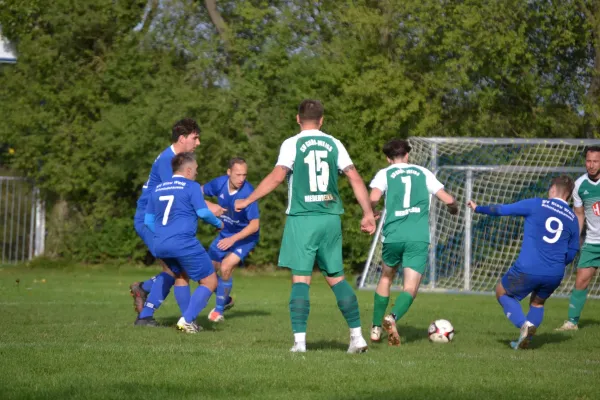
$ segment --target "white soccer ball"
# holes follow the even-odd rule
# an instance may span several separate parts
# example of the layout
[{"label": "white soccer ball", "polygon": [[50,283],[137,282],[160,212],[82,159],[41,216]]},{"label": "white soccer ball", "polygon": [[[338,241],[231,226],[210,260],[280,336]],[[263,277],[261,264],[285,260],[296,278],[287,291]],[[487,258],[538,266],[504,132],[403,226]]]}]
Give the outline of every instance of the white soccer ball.
[{"label": "white soccer ball", "polygon": [[428,337],[431,342],[440,343],[448,343],[452,341],[454,336],[454,328],[450,321],[442,319],[438,319],[431,323],[428,329]]}]

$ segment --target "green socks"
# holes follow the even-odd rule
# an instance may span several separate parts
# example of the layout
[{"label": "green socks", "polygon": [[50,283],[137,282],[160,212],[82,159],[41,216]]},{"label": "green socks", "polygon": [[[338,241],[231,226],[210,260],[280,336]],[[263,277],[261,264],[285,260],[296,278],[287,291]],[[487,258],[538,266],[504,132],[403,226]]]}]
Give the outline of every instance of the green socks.
[{"label": "green socks", "polygon": [[360,316],[357,298],[352,288],[346,280],[344,280],[331,287],[336,297],[337,303],[339,308],[347,322],[349,328],[356,328],[360,327]]},{"label": "green socks", "polygon": [[575,324],[578,324],[579,319],[587,297],[588,289],[580,290],[574,289],[571,294],[569,308],[568,313],[568,317],[569,321]]},{"label": "green socks", "polygon": [[381,326],[387,307],[389,303],[389,297],[384,297],[375,292],[374,297],[373,323],[373,326]]},{"label": "green socks", "polygon": [[309,294],[309,285],[305,283],[293,283],[289,303],[289,308],[293,333],[305,333],[310,309]]},{"label": "green socks", "polygon": [[396,320],[399,320],[408,310],[412,304],[414,300],[410,294],[406,292],[401,292],[396,299],[395,304],[392,309],[392,313],[396,316]]}]

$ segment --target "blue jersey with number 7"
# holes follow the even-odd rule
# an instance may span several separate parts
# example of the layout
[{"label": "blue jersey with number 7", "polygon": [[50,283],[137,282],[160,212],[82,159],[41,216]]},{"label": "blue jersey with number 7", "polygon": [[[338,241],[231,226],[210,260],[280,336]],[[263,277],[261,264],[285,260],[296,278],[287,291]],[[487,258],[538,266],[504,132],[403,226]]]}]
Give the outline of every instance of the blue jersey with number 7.
[{"label": "blue jersey with number 7", "polygon": [[525,216],[524,229],[524,236],[519,256],[514,265],[517,271],[532,275],[563,276],[566,265],[572,261],[579,248],[579,228],[577,218],[572,210],[564,200],[555,198],[549,199],[534,198],[507,205],[478,206],[474,212],[497,216]]}]

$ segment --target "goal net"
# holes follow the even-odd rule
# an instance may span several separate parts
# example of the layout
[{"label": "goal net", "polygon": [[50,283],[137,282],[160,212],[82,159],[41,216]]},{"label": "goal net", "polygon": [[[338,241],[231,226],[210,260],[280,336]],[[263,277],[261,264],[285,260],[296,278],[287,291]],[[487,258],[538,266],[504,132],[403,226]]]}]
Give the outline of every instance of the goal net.
[{"label": "goal net", "polygon": [[[450,215],[443,204],[434,196],[431,203],[430,218],[431,245],[428,264],[422,283],[422,290],[431,291],[492,293],[497,282],[518,257],[523,235],[523,217],[493,217],[467,212],[466,202],[471,199],[480,204],[506,204],[533,197],[546,197],[551,178],[564,173],[575,179],[585,173],[584,147],[599,143],[591,140],[530,139],[430,138],[409,138],[412,148],[409,162],[426,167],[432,171],[448,192],[454,196],[461,205],[459,214],[455,216]],[[359,280],[359,287],[375,289],[380,276],[382,260],[380,236],[384,215],[382,215],[364,270]],[[566,268],[565,279],[555,295],[568,295],[574,286],[577,259]],[[589,287],[589,296],[600,298],[600,280],[596,275]],[[392,288],[398,290],[402,288],[402,277],[400,268]]]}]

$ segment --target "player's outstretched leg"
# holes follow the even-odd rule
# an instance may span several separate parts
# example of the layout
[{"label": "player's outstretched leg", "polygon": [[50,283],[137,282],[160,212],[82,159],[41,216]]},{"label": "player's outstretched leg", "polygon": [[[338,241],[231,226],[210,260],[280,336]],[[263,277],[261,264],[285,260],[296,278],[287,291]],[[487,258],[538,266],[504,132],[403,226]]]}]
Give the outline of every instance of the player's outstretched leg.
[{"label": "player's outstretched leg", "polygon": [[362,334],[360,319],[360,313],[357,298],[350,284],[345,280],[342,271],[342,275],[337,277],[328,277],[326,278],[336,297],[337,304],[348,325],[350,332],[350,341],[347,353],[362,353],[368,351],[368,346]]},{"label": "player's outstretched leg", "polygon": [[170,288],[174,285],[175,281],[174,277],[165,272],[161,272],[155,279],[152,289],[148,295],[143,308],[135,322],[135,325],[141,326],[145,326],[149,324],[149,322],[154,320],[154,311],[159,308],[164,300],[170,292]]},{"label": "player's outstretched leg", "polygon": [[383,319],[389,303],[390,289],[396,270],[391,268],[384,264],[383,267],[382,274],[378,283],[374,296],[373,321],[371,331],[371,341],[377,342],[381,340]]},{"label": "player's outstretched leg", "polygon": [[212,274],[199,280],[199,285],[191,296],[188,308],[186,310],[177,323],[177,328],[187,333],[196,333],[203,329],[202,327],[196,324],[195,321],[197,317],[206,306],[217,284],[217,276],[213,271]]},{"label": "player's outstretched leg", "polygon": [[306,352],[306,332],[307,322],[310,310],[309,289],[310,291],[310,276],[304,276],[292,275],[293,282],[290,296],[289,307],[292,330],[294,334],[294,346],[289,350],[292,352]]},{"label": "player's outstretched leg", "polygon": [[178,277],[175,281],[174,291],[174,295],[177,303],[182,314],[186,311],[189,306],[190,301],[191,297],[191,293],[189,284],[189,280],[184,278]]},{"label": "player's outstretched leg", "polygon": [[233,307],[233,300],[230,296],[233,284],[232,274],[234,269],[242,259],[235,254],[230,252],[222,261],[220,265],[220,276],[218,282],[216,293],[216,306],[209,314],[209,319],[213,322],[220,322],[224,320],[223,314],[229,304],[229,308]]},{"label": "player's outstretched leg", "polygon": [[388,344],[391,346],[400,346],[401,342],[396,323],[400,319],[405,315],[413,303],[418,291],[421,282],[422,274],[411,268],[405,267],[403,271],[404,280],[403,291],[397,297],[391,313],[384,318],[383,327],[386,331],[388,335]]}]

